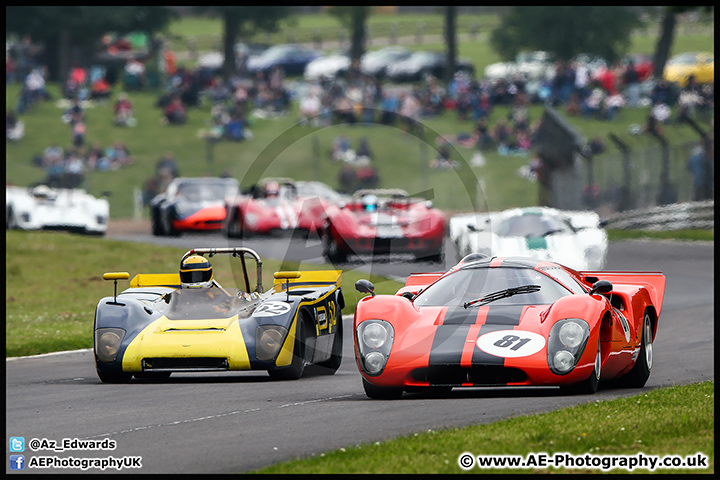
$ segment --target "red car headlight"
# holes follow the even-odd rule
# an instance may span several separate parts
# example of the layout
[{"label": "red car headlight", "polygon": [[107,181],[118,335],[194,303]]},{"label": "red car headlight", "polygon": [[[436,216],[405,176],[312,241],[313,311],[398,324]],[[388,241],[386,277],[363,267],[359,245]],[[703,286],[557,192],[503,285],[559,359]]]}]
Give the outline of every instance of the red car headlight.
[{"label": "red car headlight", "polygon": [[391,324],[385,321],[372,319],[361,323],[356,330],[356,337],[360,358],[360,362],[364,371],[369,375],[376,376],[381,374],[387,362],[394,338],[394,330]]}]

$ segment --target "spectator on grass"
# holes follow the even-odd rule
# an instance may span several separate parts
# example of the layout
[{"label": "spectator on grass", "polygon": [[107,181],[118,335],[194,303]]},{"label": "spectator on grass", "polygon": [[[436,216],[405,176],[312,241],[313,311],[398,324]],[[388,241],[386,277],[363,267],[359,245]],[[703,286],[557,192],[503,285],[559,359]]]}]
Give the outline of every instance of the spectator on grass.
[{"label": "spectator on grass", "polygon": [[402,117],[403,126],[406,133],[415,133],[418,129],[420,109],[420,105],[413,91],[409,93],[404,93],[401,95],[400,108],[400,113]]},{"label": "spectator on grass", "polygon": [[610,121],[614,120],[617,111],[621,109],[625,104],[625,99],[617,90],[606,97],[604,101],[604,113],[605,119]]},{"label": "spectator on grass", "polygon": [[651,112],[651,116],[660,124],[667,123],[670,118],[671,114],[671,108],[666,104],[659,99],[654,102]]},{"label": "spectator on grass", "polygon": [[17,141],[23,138],[24,134],[24,122],[17,119],[15,112],[11,109],[8,109],[6,116],[6,140]]},{"label": "spectator on grass", "polygon": [[78,97],[74,97],[71,106],[67,109],[66,109],[61,118],[63,122],[68,124],[73,125],[77,122],[85,120],[85,110],[82,105],[80,100]]},{"label": "spectator on grass", "polygon": [[84,160],[78,150],[72,150],[69,154],[64,163],[63,183],[66,188],[79,188],[84,180],[85,166]]},{"label": "spectator on grass", "polygon": [[591,92],[587,97],[582,104],[582,113],[585,118],[589,118],[599,114],[603,105],[606,94],[598,82],[595,81]]},{"label": "spectator on grass", "polygon": [[167,171],[170,173],[171,179],[179,176],[179,172],[176,159],[174,155],[173,151],[169,150],[156,162],[156,175],[160,175],[161,171]]},{"label": "spectator on grass", "polygon": [[375,158],[374,157],[372,150],[369,145],[369,143],[366,137],[361,137],[356,153],[358,158],[365,157],[371,161]]},{"label": "spectator on grass", "polygon": [[450,158],[451,153],[450,152],[449,143],[445,138],[440,138],[439,141],[438,151],[438,155],[431,163],[431,168],[453,168],[453,163]]},{"label": "spectator on grass", "polygon": [[79,120],[71,124],[72,142],[73,146],[78,147],[82,147],[85,143],[85,138],[87,127],[83,120]]},{"label": "spectator on grass", "polygon": [[299,121],[301,125],[306,125],[311,121],[315,124],[317,124],[317,117],[320,113],[321,105],[320,99],[316,91],[311,88],[303,97],[300,102],[300,116]]},{"label": "spectator on grass", "polygon": [[245,128],[244,121],[237,112],[232,114],[229,121],[225,124],[224,129],[224,135],[228,140],[235,141],[241,141],[245,139]]},{"label": "spectator on grass", "polygon": [[340,191],[344,193],[351,194],[356,190],[355,186],[357,179],[355,168],[350,164],[345,163],[341,169],[338,175],[338,182],[340,186]]},{"label": "spectator on grass", "polygon": [[479,118],[475,126],[473,133],[474,138],[476,138],[476,145],[477,149],[481,151],[485,151],[489,149],[493,144],[493,140],[488,127],[488,121],[486,116],[484,116]]},{"label": "spectator on grass", "polygon": [[384,125],[392,125],[396,122],[396,117],[400,107],[400,104],[397,96],[391,93],[387,92],[383,94],[383,97],[380,106],[381,112],[380,119],[380,123]]},{"label": "spectator on grass", "polygon": [[187,110],[179,95],[175,95],[164,109],[164,124],[181,125],[185,123],[187,119]]},{"label": "spectator on grass", "polygon": [[623,83],[626,89],[628,100],[628,104],[630,108],[636,108],[639,106],[640,98],[640,81],[639,76],[633,62],[629,60],[622,75]]},{"label": "spectator on grass", "polygon": [[121,92],[118,97],[118,99],[113,106],[114,118],[114,124],[120,126],[132,126],[136,123],[133,117],[133,106],[128,96],[125,92]]},{"label": "spectator on grass", "polygon": [[64,149],[57,143],[54,143],[45,148],[43,152],[42,161],[42,165],[45,169],[57,162],[62,162],[65,155]]},{"label": "spectator on grass", "polygon": [[339,135],[334,139],[332,149],[331,156],[332,160],[337,161],[348,161],[349,158],[354,161],[355,157],[355,152],[351,149],[351,145],[349,140],[347,136],[343,135]]},{"label": "spectator on grass", "polygon": [[698,146],[693,149],[692,154],[689,158],[686,167],[691,174],[693,179],[692,200],[697,201],[704,199],[704,185],[706,177],[706,162],[704,150],[702,146]]}]

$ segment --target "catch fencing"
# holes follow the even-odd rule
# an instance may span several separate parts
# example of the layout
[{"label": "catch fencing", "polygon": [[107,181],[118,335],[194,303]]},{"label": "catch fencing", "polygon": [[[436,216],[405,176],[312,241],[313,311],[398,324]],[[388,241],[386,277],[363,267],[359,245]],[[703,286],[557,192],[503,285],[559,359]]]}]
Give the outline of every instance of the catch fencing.
[{"label": "catch fencing", "polygon": [[[605,210],[616,212],[648,208],[656,206],[687,202],[701,198],[693,196],[693,177],[688,168],[688,161],[696,148],[702,146],[701,142],[693,141],[665,147],[657,144],[634,149],[626,155],[612,152],[597,156],[590,160],[579,157],[576,164],[578,178],[584,183],[583,200],[588,208]],[[643,139],[649,143],[652,139]],[[711,191],[710,198],[714,198]]]},{"label": "catch fencing", "polygon": [[687,202],[617,213],[609,216],[606,220],[605,229],[634,230],[667,231],[685,229],[714,229],[714,200],[698,202]]}]

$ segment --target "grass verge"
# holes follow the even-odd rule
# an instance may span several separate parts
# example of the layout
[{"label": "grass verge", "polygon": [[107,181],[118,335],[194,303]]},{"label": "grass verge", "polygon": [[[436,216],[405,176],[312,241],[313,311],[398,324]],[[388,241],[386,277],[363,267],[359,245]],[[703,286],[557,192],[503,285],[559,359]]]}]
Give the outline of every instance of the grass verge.
[{"label": "grass verge", "polygon": [[[545,453],[551,456],[565,452],[581,458],[595,457],[601,462],[601,457],[642,454],[646,456],[673,456],[695,458],[699,452],[707,457],[707,468],[656,468],[652,473],[714,473],[714,381],[700,383],[657,389],[635,396],[604,401],[599,400],[549,413],[513,418],[489,424],[420,433],[384,442],[356,445],[312,457],[279,464],[253,472],[274,474],[283,473],[305,474],[312,473],[428,473],[435,474],[464,473],[458,463],[459,456],[466,452],[476,455],[512,455],[527,460],[529,453]],[[479,469],[476,464],[467,473],[603,473],[602,468],[565,468]],[[615,468],[611,473],[630,473],[627,469]],[[637,468],[632,472],[649,473],[649,469]]]},{"label": "grass verge", "polygon": [[[68,233],[6,231],[6,357],[20,356],[93,347],[93,323],[95,308],[100,299],[113,294],[113,282],[102,280],[102,274],[111,271],[128,271],[132,277],[138,273],[171,273],[177,271],[180,259],[186,248],[145,245],[107,239],[90,238]],[[239,270],[231,268],[230,259],[220,255],[213,260],[215,276],[222,285],[234,285],[241,281]],[[352,313],[360,297],[352,286],[360,278],[368,278],[366,274],[356,271],[343,272],[343,281],[346,304],[343,314]],[[267,290],[273,282],[273,272],[280,270],[297,270],[298,264],[263,258],[263,284]],[[376,293],[394,294],[403,284],[371,274],[370,279],[376,286]],[[332,266],[302,264],[302,269],[325,270]],[[129,286],[129,281],[119,281],[118,292]]]}]

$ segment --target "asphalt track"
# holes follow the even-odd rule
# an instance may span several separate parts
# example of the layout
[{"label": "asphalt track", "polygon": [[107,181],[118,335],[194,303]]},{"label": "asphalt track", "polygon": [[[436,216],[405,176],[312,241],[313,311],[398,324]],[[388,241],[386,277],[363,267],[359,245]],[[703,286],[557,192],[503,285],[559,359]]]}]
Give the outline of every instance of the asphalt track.
[{"label": "asphalt track", "polygon": [[[208,374],[175,374],[163,384],[138,381],[125,385],[101,384],[96,375],[90,350],[6,361],[6,451],[10,453],[9,438],[18,435],[26,439],[25,465],[35,457],[79,458],[140,457],[140,470],[121,470],[125,473],[240,473],[297,457],[306,457],[345,446],[371,444],[401,435],[493,421],[513,416],[544,412],[597,399],[603,400],[636,394],[656,388],[714,379],[714,248],[712,244],[632,241],[610,244],[607,269],[663,271],[667,277],[666,293],[654,350],[655,364],[649,381],[642,390],[600,389],[595,395],[563,396],[552,388],[480,389],[457,389],[440,398],[408,393],[399,401],[374,401],[365,397],[352,353],[350,316],[345,316],[345,347],[342,368],[333,376],[306,375],[298,381],[274,382],[263,372]],[[319,243],[298,241],[256,239],[245,243],[265,257],[319,262]],[[114,450],[80,451],[29,450],[33,438],[60,441],[67,439],[115,440]],[[361,260],[342,267],[401,277],[412,271],[438,270],[439,265],[395,262],[369,265]],[[215,236],[156,239],[150,236],[125,239],[195,247],[227,245],[227,240]],[[36,473],[99,473],[100,469],[60,468],[25,468]],[[480,454],[480,446],[468,444],[468,450]],[[346,296],[355,294],[350,284],[345,286]],[[452,251],[445,263],[453,263]],[[108,467],[104,473],[118,472]]]}]

